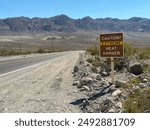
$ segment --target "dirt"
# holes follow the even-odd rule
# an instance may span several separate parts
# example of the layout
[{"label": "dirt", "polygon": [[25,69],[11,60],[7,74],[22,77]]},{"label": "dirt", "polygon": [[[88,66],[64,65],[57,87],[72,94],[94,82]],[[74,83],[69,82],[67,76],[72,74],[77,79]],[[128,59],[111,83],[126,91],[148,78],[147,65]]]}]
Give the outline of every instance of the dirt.
[{"label": "dirt", "polygon": [[77,92],[76,87],[72,86],[73,80],[72,73],[74,66],[78,60],[79,56],[79,53],[83,53],[80,51],[75,51],[70,54],[50,61],[50,62],[37,65],[31,67],[27,69],[23,70],[3,76],[0,77],[0,112],[5,113],[9,112],[14,113],[18,112],[21,113],[32,113],[30,112],[37,113],[46,113],[68,113],[81,112],[79,108],[69,103],[81,97],[80,93]]}]

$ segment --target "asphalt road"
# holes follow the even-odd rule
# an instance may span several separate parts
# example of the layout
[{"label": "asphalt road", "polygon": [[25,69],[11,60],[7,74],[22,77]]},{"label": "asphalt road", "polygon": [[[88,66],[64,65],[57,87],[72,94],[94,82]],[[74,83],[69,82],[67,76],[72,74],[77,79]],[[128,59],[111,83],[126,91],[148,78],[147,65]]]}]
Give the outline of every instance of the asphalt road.
[{"label": "asphalt road", "polygon": [[25,68],[32,65],[37,64],[51,60],[65,55],[71,53],[69,52],[57,52],[59,53],[55,53],[45,54],[47,55],[43,54],[39,56],[29,57],[23,57],[18,59],[14,59],[8,60],[0,61],[0,75],[10,72],[24,68]]}]

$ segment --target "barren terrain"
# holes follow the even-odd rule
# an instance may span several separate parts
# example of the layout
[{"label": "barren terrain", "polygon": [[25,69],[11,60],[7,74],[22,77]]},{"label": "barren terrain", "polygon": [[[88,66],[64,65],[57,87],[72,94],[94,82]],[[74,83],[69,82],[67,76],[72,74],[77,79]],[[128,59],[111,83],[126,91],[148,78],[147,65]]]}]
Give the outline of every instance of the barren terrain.
[{"label": "barren terrain", "polygon": [[[47,50],[52,50],[52,43],[54,47],[54,50],[58,51],[71,50],[77,50],[86,49],[93,46],[97,45],[98,47],[99,43],[99,35],[102,33],[109,33],[111,32],[101,30],[103,31],[93,31],[85,32],[81,31],[69,33],[52,32],[48,33],[36,33],[38,34],[30,33],[17,33],[1,34],[0,39],[0,50],[2,51],[6,50],[6,51],[10,50],[13,51],[32,52],[30,53],[35,52],[39,49],[41,48],[44,50],[49,51]],[[141,47],[150,46],[150,33],[142,32],[123,32],[124,34],[124,41],[126,41],[136,46]],[[50,39],[46,40],[47,37],[55,37],[55,39],[54,40]]]}]

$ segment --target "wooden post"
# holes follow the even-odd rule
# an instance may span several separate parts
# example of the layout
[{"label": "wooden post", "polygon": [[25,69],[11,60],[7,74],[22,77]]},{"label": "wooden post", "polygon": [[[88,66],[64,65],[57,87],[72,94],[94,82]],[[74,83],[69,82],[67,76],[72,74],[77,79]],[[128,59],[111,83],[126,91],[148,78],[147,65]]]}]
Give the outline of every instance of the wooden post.
[{"label": "wooden post", "polygon": [[21,42],[20,45],[20,54],[22,50]]},{"label": "wooden post", "polygon": [[114,58],[111,57],[111,74],[112,84],[114,84]]}]

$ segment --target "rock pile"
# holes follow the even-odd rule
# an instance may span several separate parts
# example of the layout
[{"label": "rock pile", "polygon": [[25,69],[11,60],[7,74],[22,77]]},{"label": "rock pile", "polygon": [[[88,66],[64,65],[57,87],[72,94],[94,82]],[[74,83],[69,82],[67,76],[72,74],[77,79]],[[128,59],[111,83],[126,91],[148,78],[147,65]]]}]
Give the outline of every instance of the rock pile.
[{"label": "rock pile", "polygon": [[[81,54],[79,62],[78,62],[74,68],[73,77],[74,75],[74,80],[73,85],[78,88],[78,91],[83,93],[84,94],[84,98],[78,99],[77,100],[72,102],[71,104],[78,105],[83,111],[84,112],[95,112],[102,113],[100,112],[109,113],[115,113],[126,112],[123,107],[123,102],[127,99],[129,95],[138,89],[142,89],[145,88],[150,87],[150,82],[148,79],[150,75],[141,74],[143,73],[143,67],[141,63],[136,62],[129,65],[128,72],[124,72],[120,73],[121,72],[116,72],[116,80],[114,85],[110,81],[110,74],[107,73],[109,72],[98,70],[100,71],[96,73],[92,71],[92,65],[86,61],[87,57],[87,55],[85,54]],[[140,82],[136,85],[130,83],[130,79],[138,78]],[[128,88],[129,85],[133,87]]]}]

